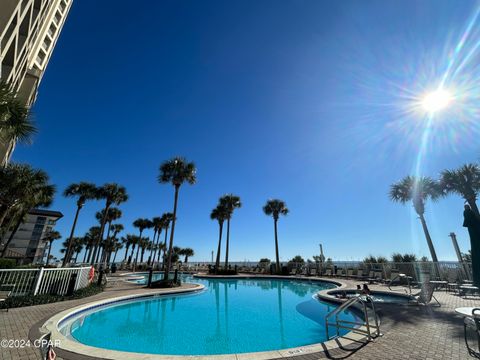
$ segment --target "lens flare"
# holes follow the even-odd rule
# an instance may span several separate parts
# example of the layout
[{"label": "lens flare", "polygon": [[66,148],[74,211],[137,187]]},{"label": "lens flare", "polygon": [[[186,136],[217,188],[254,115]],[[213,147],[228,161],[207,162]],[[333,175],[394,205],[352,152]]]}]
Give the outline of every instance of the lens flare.
[{"label": "lens flare", "polygon": [[423,98],[422,103],[422,108],[429,113],[435,113],[444,109],[448,107],[453,98],[450,92],[444,89],[438,89],[429,93]]}]

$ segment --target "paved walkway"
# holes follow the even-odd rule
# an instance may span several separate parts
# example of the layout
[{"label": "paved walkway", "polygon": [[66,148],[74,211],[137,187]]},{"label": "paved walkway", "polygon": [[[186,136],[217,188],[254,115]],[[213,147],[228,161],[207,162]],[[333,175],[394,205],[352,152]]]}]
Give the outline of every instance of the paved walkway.
[{"label": "paved walkway", "polygon": [[[452,360],[469,358],[463,340],[463,324],[461,316],[454,314],[454,308],[464,306],[480,306],[480,298],[465,300],[453,294],[438,290],[435,295],[442,305],[441,307],[419,306],[406,306],[384,305],[378,309],[382,321],[381,326],[383,336],[367,344],[358,344],[350,347],[329,352],[296,356],[289,359],[302,360],[308,360],[329,358],[340,359],[344,358],[373,360],[378,359],[445,359]],[[0,312],[0,339],[20,339],[27,340],[46,319],[64,310],[92,301],[129,294],[142,293],[159,290],[151,290],[140,288],[136,285],[119,282],[104,292],[88,298],[57,303],[12,309],[8,312]],[[30,347],[11,349],[0,348],[0,359],[11,360],[40,359],[39,350]],[[351,288],[355,288],[357,282],[341,280]],[[63,353],[64,358],[70,360],[78,360],[76,356],[69,356]],[[386,286],[370,286],[374,289],[389,290]]]}]

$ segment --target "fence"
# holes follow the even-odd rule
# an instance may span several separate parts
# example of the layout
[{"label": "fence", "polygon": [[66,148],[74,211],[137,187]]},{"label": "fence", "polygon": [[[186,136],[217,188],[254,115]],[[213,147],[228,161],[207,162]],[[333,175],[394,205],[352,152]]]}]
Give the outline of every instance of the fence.
[{"label": "fence", "polygon": [[48,294],[57,295],[66,295],[69,289],[70,281],[76,280],[72,290],[78,290],[85,287],[89,284],[89,277],[90,267],[82,267],[78,268],[51,268],[29,269],[0,269],[0,288],[5,287],[11,288],[12,292],[11,296],[34,295]]}]

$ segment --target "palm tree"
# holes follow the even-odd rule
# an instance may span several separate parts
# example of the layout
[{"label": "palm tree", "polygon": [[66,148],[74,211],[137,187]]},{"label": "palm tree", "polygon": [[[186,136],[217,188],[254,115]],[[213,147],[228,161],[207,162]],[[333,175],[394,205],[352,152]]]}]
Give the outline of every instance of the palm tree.
[{"label": "palm tree", "polygon": [[82,261],[85,263],[85,262],[89,264],[92,257],[93,250],[97,242],[98,237],[100,233],[100,227],[98,226],[92,226],[85,235],[84,237],[87,244],[88,251],[88,255],[86,261]]},{"label": "palm tree", "polygon": [[145,252],[148,248],[150,241],[148,237],[141,237],[143,238],[138,238],[140,239],[138,243],[137,253],[136,256],[135,263],[137,263],[139,252],[140,249],[140,263],[143,263],[144,254]]},{"label": "palm tree", "polygon": [[242,205],[239,197],[235,195],[231,194],[227,194],[219,199],[219,204],[226,209],[227,215],[227,228],[226,249],[225,264],[225,268],[228,268],[229,246],[230,230],[230,221],[233,214],[234,210],[241,207]]},{"label": "palm tree", "polygon": [[216,260],[215,271],[216,269],[217,273],[220,265],[221,245],[222,238],[223,226],[225,219],[227,219],[228,215],[227,211],[224,206],[218,205],[217,206],[217,207],[213,209],[209,217],[213,220],[217,220],[219,227],[219,236]]},{"label": "palm tree", "polygon": [[[162,265],[162,269],[165,270],[165,265],[167,244],[168,230],[170,226],[170,224],[173,220],[173,213],[168,212],[163,214],[161,218],[162,220],[162,227],[165,231],[163,246],[160,246],[159,249],[160,253],[162,250],[164,251]],[[160,261],[160,254],[158,258]]]},{"label": "palm tree", "polygon": [[188,258],[194,256],[194,250],[190,248],[183,248],[181,252],[181,255],[185,256],[184,263],[187,264],[188,262]]},{"label": "palm tree", "polygon": [[[118,219],[122,216],[122,214],[121,210],[115,207],[110,207],[108,210],[106,216],[104,210],[101,211],[96,213],[96,219],[101,222],[104,218],[106,219],[107,235],[105,241],[107,244],[110,240],[110,234],[112,230],[112,222]],[[106,258],[105,254],[106,256],[105,247],[103,253],[101,257],[101,262],[103,262]],[[96,259],[96,262],[98,262],[98,259]],[[123,230],[123,225],[122,228]]]},{"label": "palm tree", "polygon": [[476,203],[477,197],[480,192],[480,165],[470,163],[454,170],[446,170],[441,173],[441,178],[440,183],[443,190],[447,193],[456,193],[465,199],[475,213],[480,217],[480,213]]},{"label": "palm tree", "polygon": [[429,177],[420,177],[408,176],[400,181],[392,185],[390,191],[390,196],[391,200],[404,204],[411,201],[415,210],[418,215],[422,225],[427,242],[433,262],[438,262],[438,260],[433,244],[424,216],[426,200],[430,199],[434,201],[442,195],[441,189],[438,183]]},{"label": "palm tree", "polygon": [[132,244],[131,241],[132,240],[128,237],[122,237],[121,239],[122,243],[125,247],[125,253],[123,262],[126,262],[128,254],[129,249]]},{"label": "palm tree", "polygon": [[[48,207],[52,203],[55,192],[55,186],[48,184],[49,179],[47,174],[40,170],[34,170],[27,166],[21,166],[22,170],[20,175],[23,176],[17,182],[23,184],[23,192],[14,202],[8,211],[12,212],[12,219],[15,219],[16,223],[12,230],[8,239],[4,245],[0,255],[0,257],[3,257],[9,245],[13,239],[18,229],[23,222],[28,212],[33,208],[41,206],[44,207]],[[4,192],[4,189],[0,188],[0,192]],[[4,194],[9,192],[8,189]]]},{"label": "palm tree", "polygon": [[[4,82],[0,82],[0,140],[4,143],[8,144],[17,142],[30,143],[33,136],[37,131],[30,115],[30,112],[28,107],[16,97],[16,93],[11,90],[11,86]],[[6,164],[7,158],[3,159],[0,159],[2,165]]]},{"label": "palm tree", "polygon": [[112,251],[118,250],[116,245],[115,244],[119,243],[118,239],[117,238],[118,234],[124,230],[124,226],[121,224],[112,224],[110,225],[109,226],[109,231],[111,231],[111,236],[107,238],[107,245],[110,250],[109,252],[106,252],[104,260],[108,264],[110,263],[110,259]]},{"label": "palm tree", "polygon": [[29,165],[25,164],[9,164],[6,166],[0,168],[0,227],[2,226],[6,216],[18,212],[20,208],[24,207],[24,204],[36,196],[39,188],[47,184],[49,180],[47,173],[42,170],[34,169]]},{"label": "palm tree", "polygon": [[182,184],[186,182],[193,185],[196,181],[196,169],[193,162],[188,162],[185,158],[177,157],[163,163],[160,167],[160,173],[157,180],[161,183],[171,183],[174,187],[175,192],[174,195],[173,217],[168,251],[167,267],[165,273],[165,280],[168,280],[169,274],[171,267],[172,255],[177,209],[179,190]]},{"label": "palm tree", "polygon": [[143,231],[146,229],[149,229],[153,227],[154,226],[153,222],[149,219],[145,218],[138,218],[133,222],[133,226],[139,230],[139,237],[142,238]]},{"label": "palm tree", "polygon": [[164,253],[164,258],[165,256],[166,247],[165,243],[162,243],[158,244],[158,249],[157,262],[160,262],[161,254],[163,250]]},{"label": "palm tree", "polygon": [[162,218],[160,217],[155,217],[152,219],[153,229],[154,229],[153,244],[156,246],[152,246],[153,252],[150,257],[149,262],[149,264],[151,260],[152,264],[155,262],[156,253],[158,249],[158,244],[160,240],[161,230],[162,232],[163,227]]},{"label": "palm tree", "polygon": [[77,208],[70,234],[68,241],[67,251],[63,261],[62,266],[64,267],[70,259],[71,255],[72,241],[80,210],[82,209],[86,201],[96,199],[97,194],[97,190],[96,186],[92,183],[84,182],[70,184],[64,191],[63,196],[68,197],[72,197],[77,198]]},{"label": "palm tree", "polygon": [[115,263],[116,258],[118,250],[122,249],[123,247],[123,243],[118,241],[115,241],[113,246],[114,256],[112,262],[113,263]]},{"label": "palm tree", "polygon": [[60,233],[58,231],[52,230],[54,231],[50,231],[45,235],[44,240],[48,242],[49,243],[49,247],[47,257],[46,264],[48,267],[49,262],[52,245],[53,241],[60,239],[61,237]]},{"label": "palm tree", "polygon": [[126,239],[127,237],[127,241],[129,241],[132,246],[131,253],[128,259],[127,265],[131,263],[133,259],[133,255],[137,244],[138,244],[139,240],[139,237],[135,235],[129,234],[127,234]]},{"label": "palm tree", "polygon": [[276,270],[279,274],[281,270],[279,257],[278,240],[277,224],[280,215],[287,215],[289,211],[284,201],[277,199],[272,199],[267,201],[267,202],[263,208],[264,213],[268,216],[272,216],[274,220],[274,229],[275,243],[276,265]]},{"label": "palm tree", "polygon": [[115,183],[108,183],[100,187],[97,191],[97,197],[101,199],[105,199],[104,216],[102,220],[100,229],[100,233],[98,238],[93,252],[93,256],[91,260],[92,266],[95,261],[99,245],[102,239],[107,219],[108,209],[114,204],[118,205],[128,200],[128,195],[127,195],[125,187],[119,185]]}]

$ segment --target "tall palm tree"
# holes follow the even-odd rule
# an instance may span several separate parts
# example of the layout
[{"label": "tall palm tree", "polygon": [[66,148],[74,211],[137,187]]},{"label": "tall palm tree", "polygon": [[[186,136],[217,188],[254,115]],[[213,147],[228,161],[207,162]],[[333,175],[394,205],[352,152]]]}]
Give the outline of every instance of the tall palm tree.
[{"label": "tall palm tree", "polygon": [[477,198],[480,191],[480,166],[476,164],[470,163],[471,164],[466,164],[457,169],[451,170],[444,170],[441,174],[441,178],[440,183],[443,190],[447,193],[456,193],[465,199],[477,216],[480,216],[480,213],[476,203]]},{"label": "tall palm tree", "polygon": [[126,239],[127,237],[127,241],[129,241],[132,246],[130,256],[129,256],[127,264],[129,264],[131,263],[133,259],[133,255],[137,244],[138,244],[140,239],[139,238],[137,235],[127,234]]},{"label": "tall palm tree", "polygon": [[62,264],[63,268],[69,260],[71,256],[72,240],[74,236],[74,233],[80,211],[88,200],[96,199],[97,195],[97,189],[95,185],[96,184],[85,182],[70,184],[64,191],[63,196],[68,197],[73,197],[77,199],[77,209],[75,215],[68,242],[67,250]]},{"label": "tall palm tree", "polygon": [[57,231],[54,230],[50,231],[45,235],[44,240],[48,242],[49,243],[49,247],[47,256],[46,265],[48,266],[50,258],[51,251],[52,247],[53,241],[60,239],[61,237],[60,233]]},{"label": "tall palm tree", "polygon": [[408,176],[400,181],[392,185],[390,191],[390,197],[392,201],[399,202],[403,204],[411,201],[415,210],[418,215],[422,225],[427,242],[433,262],[438,262],[438,260],[428,228],[424,217],[426,200],[430,199],[434,201],[442,195],[442,191],[439,184],[429,177],[420,177]]},{"label": "tall palm tree", "polygon": [[122,237],[121,239],[123,246],[124,244],[125,249],[125,253],[123,262],[126,262],[128,254],[129,249],[132,244],[131,241],[132,240],[128,237]]},{"label": "tall palm tree", "polygon": [[173,217],[170,235],[170,239],[168,249],[167,267],[165,271],[165,279],[168,280],[169,274],[171,267],[173,245],[178,201],[179,189],[183,183],[195,184],[196,180],[196,170],[194,162],[189,162],[185,159],[180,157],[176,157],[161,164],[160,169],[160,173],[157,180],[161,183],[171,183],[174,187],[175,192],[174,197]]},{"label": "tall palm tree", "polygon": [[240,197],[232,194],[228,194],[223,196],[219,199],[219,204],[226,209],[227,213],[227,230],[226,245],[225,268],[228,268],[229,249],[230,229],[230,221],[232,217],[234,210],[242,206],[240,199]]},{"label": "tall palm tree", "polygon": [[95,245],[96,245],[98,237],[100,233],[100,227],[98,226],[92,226],[85,235],[84,237],[87,244],[88,251],[88,255],[86,261],[86,263],[90,263]]},{"label": "tall palm tree", "polygon": [[153,227],[154,226],[153,222],[149,219],[145,218],[138,218],[133,222],[133,226],[139,230],[139,237],[142,238],[143,231],[146,229],[149,229]]},{"label": "tall palm tree", "polygon": [[115,241],[113,246],[114,256],[112,262],[113,263],[115,263],[116,258],[118,251],[119,250],[123,248],[123,243],[119,241]]},{"label": "tall palm tree", "polygon": [[124,226],[121,224],[113,224],[109,225],[109,227],[110,232],[111,230],[111,235],[107,239],[108,248],[111,250],[105,254],[104,260],[108,265],[110,262],[111,252],[115,251],[117,246],[115,244],[119,243],[118,238],[117,239],[118,234],[124,230]]},{"label": "tall palm tree", "polygon": [[264,213],[268,216],[272,216],[274,220],[274,228],[275,244],[276,264],[276,268],[277,274],[281,272],[279,256],[278,241],[277,223],[280,215],[287,215],[289,211],[284,201],[277,199],[272,199],[267,201],[263,208]]},{"label": "tall palm tree", "polygon": [[[0,82],[0,138],[2,142],[8,144],[16,142],[30,143],[33,136],[37,131],[32,119],[29,108],[15,96],[18,94],[11,90],[11,86],[4,82]],[[7,158],[0,160],[1,165],[6,165]]]},{"label": "tall palm tree", "polygon": [[183,248],[181,252],[181,255],[185,256],[184,261],[185,264],[189,263],[188,262],[188,258],[194,256],[194,250],[190,248]]},{"label": "tall palm tree", "polygon": [[213,220],[217,220],[219,227],[219,235],[217,252],[215,269],[217,272],[220,266],[221,246],[223,227],[224,221],[227,219],[228,215],[226,208],[220,205],[217,205],[217,207],[213,209],[209,217]]},{"label": "tall palm tree", "polygon": [[100,230],[100,234],[98,238],[93,252],[93,256],[91,260],[92,266],[95,261],[98,249],[103,236],[104,231],[107,218],[106,216],[110,207],[115,204],[118,205],[128,200],[128,196],[125,187],[119,185],[115,183],[108,183],[97,189],[97,197],[101,199],[105,199],[104,216],[102,220]]},{"label": "tall palm tree", "polygon": [[160,262],[162,251],[164,252],[164,258],[165,256],[166,247],[165,243],[161,243],[159,244],[158,245],[158,249],[157,262]]},{"label": "tall palm tree", "polygon": [[[105,217],[106,221],[107,235],[105,241],[107,244],[110,240],[110,234],[112,230],[112,222],[118,219],[122,216],[122,214],[121,210],[115,207],[110,207],[108,210],[106,216],[104,210],[100,211],[96,213],[96,218],[100,223]],[[105,246],[104,249],[102,256],[100,258],[102,263],[106,258]],[[96,262],[98,262],[98,259],[96,259]]]}]

